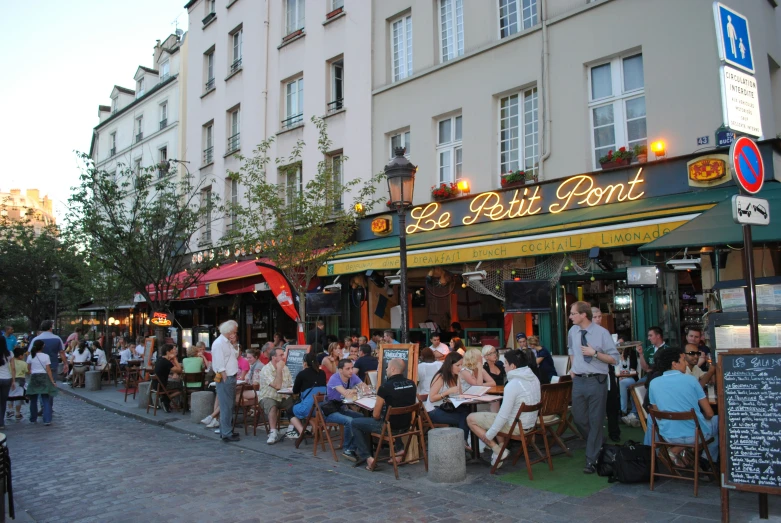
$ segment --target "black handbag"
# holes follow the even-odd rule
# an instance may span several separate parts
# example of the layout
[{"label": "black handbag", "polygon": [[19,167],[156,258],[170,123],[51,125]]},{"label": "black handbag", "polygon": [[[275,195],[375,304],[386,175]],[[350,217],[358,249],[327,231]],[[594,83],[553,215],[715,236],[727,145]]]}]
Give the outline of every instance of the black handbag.
[{"label": "black handbag", "polygon": [[332,414],[340,411],[342,406],[342,401],[338,400],[330,400],[324,402],[320,404],[320,408],[323,414],[326,418]]},{"label": "black handbag", "polygon": [[621,447],[619,445],[603,444],[598,457],[596,466],[597,474],[602,477],[612,478],[614,474],[614,468],[618,451]]},{"label": "black handbag", "polygon": [[613,468],[613,476],[610,481],[617,481],[623,483],[644,483],[650,481],[651,471],[651,460],[652,454],[650,446],[628,441],[621,447],[618,450]]},{"label": "black handbag", "polygon": [[452,402],[448,399],[446,399],[442,401],[442,402],[439,406],[440,409],[444,412],[448,413],[452,413],[456,412],[456,408]]}]

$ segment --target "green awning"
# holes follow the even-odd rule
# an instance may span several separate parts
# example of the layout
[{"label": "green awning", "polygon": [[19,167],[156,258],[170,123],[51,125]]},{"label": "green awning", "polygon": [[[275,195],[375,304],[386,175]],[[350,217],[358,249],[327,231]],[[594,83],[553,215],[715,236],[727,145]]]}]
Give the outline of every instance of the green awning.
[{"label": "green awning", "polygon": [[[640,247],[641,251],[680,249],[687,247],[695,247],[725,245],[743,245],[742,226],[734,222],[732,215],[732,207],[731,196],[737,192],[733,189],[722,201],[712,208],[686,224],[659,238]],[[752,237],[754,242],[761,243],[781,241],[781,228],[778,224],[781,220],[781,183],[766,183],[765,187],[756,197],[768,200],[771,224],[767,226],[752,226]]]}]

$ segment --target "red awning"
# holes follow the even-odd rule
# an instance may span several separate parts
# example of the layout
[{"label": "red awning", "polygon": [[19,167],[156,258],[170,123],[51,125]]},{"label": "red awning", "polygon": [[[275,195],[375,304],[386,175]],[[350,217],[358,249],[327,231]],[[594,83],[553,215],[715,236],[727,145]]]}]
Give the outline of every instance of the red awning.
[{"label": "red awning", "polygon": [[[201,281],[205,283],[221,282],[251,276],[257,276],[259,272],[255,264],[256,260],[248,260],[226,263],[212,269],[204,275]],[[264,262],[269,263],[268,260],[263,259]]]},{"label": "red awning", "polygon": [[[205,275],[201,277],[197,284],[191,286],[181,292],[177,300],[194,299],[217,295],[217,293],[208,294],[209,284],[216,284],[220,294],[234,294],[254,291],[254,284],[264,281],[256,265],[256,259],[242,261],[225,263],[208,271]],[[173,280],[179,289],[181,284],[186,278],[186,271],[182,271]],[[154,285],[150,285],[146,287],[150,294],[152,299],[156,298]],[[262,259],[267,263],[271,262],[266,259]],[[174,294],[170,290],[169,295]]]}]

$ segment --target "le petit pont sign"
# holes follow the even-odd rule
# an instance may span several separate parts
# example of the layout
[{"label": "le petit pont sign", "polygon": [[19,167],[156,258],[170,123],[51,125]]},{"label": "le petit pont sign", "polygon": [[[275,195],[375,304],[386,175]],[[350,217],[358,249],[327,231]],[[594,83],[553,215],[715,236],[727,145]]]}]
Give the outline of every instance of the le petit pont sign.
[{"label": "le petit pont sign", "polygon": [[467,201],[468,208],[459,212],[456,208],[446,211],[440,203],[434,202],[413,208],[410,212],[409,224],[406,229],[407,234],[412,234],[463,225],[472,225],[477,223],[524,217],[547,213],[557,214],[564,211],[584,207],[593,207],[599,205],[637,200],[645,195],[642,166],[632,176],[631,172],[623,181],[602,185],[597,184],[591,175],[580,175],[568,178],[557,185],[549,184],[522,187],[514,191],[480,193]]}]

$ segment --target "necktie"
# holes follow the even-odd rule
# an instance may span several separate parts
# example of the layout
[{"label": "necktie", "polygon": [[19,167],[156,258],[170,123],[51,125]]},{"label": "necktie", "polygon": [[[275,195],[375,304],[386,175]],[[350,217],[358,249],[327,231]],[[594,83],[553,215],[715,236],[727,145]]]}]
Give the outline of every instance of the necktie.
[{"label": "necktie", "polygon": [[[582,329],[580,330],[581,338],[581,346],[585,347],[588,343],[587,339],[586,338],[587,331]],[[589,363],[591,362],[593,357],[591,356],[583,356],[584,362]]]}]

